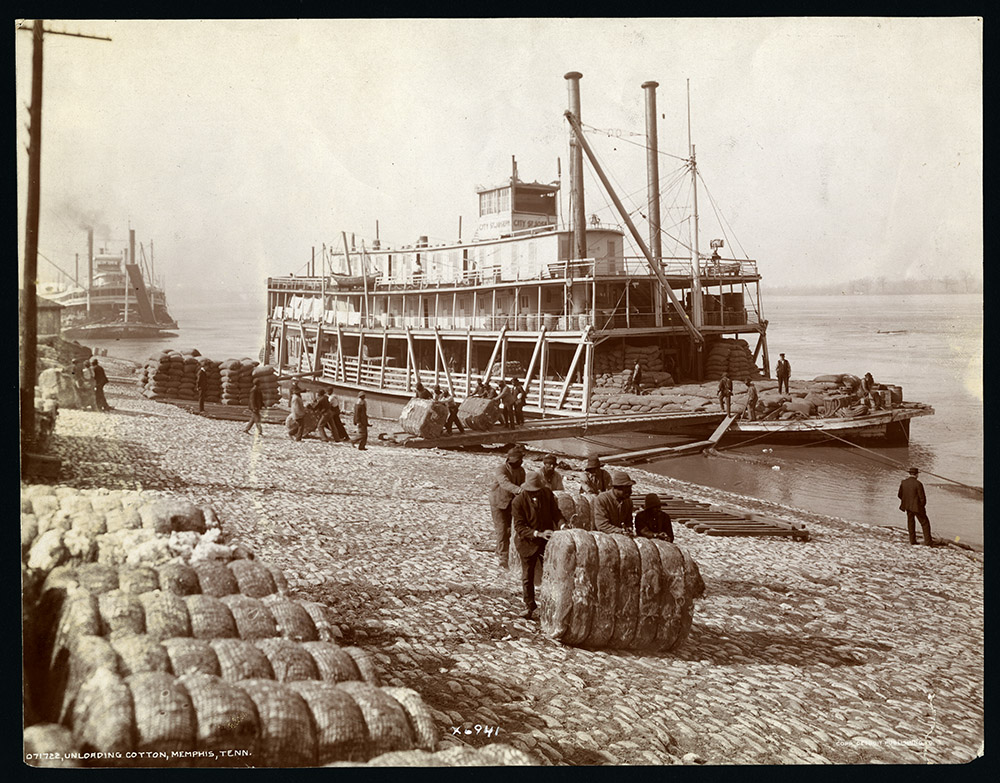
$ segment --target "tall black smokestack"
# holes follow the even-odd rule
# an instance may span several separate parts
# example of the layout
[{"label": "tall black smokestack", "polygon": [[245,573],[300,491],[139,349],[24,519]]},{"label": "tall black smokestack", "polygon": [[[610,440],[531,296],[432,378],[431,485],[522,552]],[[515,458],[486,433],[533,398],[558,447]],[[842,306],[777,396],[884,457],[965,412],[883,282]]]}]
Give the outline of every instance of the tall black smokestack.
[{"label": "tall black smokestack", "polygon": [[658,165],[658,147],[656,113],[656,96],[655,91],[659,84],[654,81],[647,81],[641,85],[645,92],[645,108],[647,139],[647,167],[648,215],[650,243],[650,250],[654,259],[658,261],[662,256],[660,228],[660,199]]}]

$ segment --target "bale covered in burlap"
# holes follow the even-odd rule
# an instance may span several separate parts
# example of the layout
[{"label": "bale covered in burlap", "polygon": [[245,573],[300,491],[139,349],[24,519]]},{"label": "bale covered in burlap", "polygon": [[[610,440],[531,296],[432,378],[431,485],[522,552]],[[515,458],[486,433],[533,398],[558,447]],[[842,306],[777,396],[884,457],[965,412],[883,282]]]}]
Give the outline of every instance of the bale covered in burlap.
[{"label": "bale covered in burlap", "polygon": [[445,424],[448,418],[448,408],[443,402],[432,400],[414,398],[407,403],[402,412],[399,419],[400,425],[407,433],[428,439],[440,437],[444,430]]},{"label": "bale covered in burlap", "polygon": [[478,397],[469,397],[462,401],[457,414],[460,421],[466,428],[476,431],[490,431],[499,418],[499,403],[496,398],[490,399]]},{"label": "bale covered in burlap", "polygon": [[540,605],[542,629],[547,635],[566,644],[583,646],[667,650],[681,643],[690,629],[693,612],[693,599],[705,589],[695,563],[676,545],[656,539],[635,538],[578,530],[556,531],[546,548],[546,567],[543,574]]}]

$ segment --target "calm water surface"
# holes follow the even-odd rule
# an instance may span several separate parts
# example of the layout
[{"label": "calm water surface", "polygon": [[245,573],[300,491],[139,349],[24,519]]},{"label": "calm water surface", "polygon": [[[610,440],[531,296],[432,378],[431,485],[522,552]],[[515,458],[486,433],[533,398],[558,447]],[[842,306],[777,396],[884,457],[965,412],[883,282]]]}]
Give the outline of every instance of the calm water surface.
[{"label": "calm water surface", "polygon": [[[929,403],[937,414],[911,421],[911,442],[907,447],[874,449],[874,454],[850,447],[750,444],[725,451],[722,457],[697,456],[664,460],[643,467],[664,475],[827,514],[873,524],[905,527],[905,515],[899,511],[896,490],[906,471],[885,461],[890,458],[977,488],[983,486],[982,299],[980,295],[915,295],[907,296],[771,296],[764,299],[772,369],[780,351],[790,360],[794,378],[811,378],[820,374],[849,372],[859,376],[870,371],[877,381],[902,385],[905,399]],[[264,339],[265,319],[262,305],[224,300],[205,305],[171,301],[171,311],[180,325],[178,337],[161,340],[96,342],[110,354],[141,362],[164,347],[184,351],[195,348],[214,359],[258,357]],[[983,543],[983,495],[929,475],[923,475],[933,533],[979,545]],[[600,454],[664,442],[651,436],[603,436],[561,444],[577,455]]]}]

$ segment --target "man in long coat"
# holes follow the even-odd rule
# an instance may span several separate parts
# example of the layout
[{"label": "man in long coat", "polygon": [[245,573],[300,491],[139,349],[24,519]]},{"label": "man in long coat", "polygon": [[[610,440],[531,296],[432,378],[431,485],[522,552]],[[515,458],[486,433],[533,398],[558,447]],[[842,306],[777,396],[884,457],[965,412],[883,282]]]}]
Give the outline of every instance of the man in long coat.
[{"label": "man in long coat", "polygon": [[523,452],[519,447],[514,447],[508,452],[504,463],[495,469],[489,497],[495,536],[495,552],[500,568],[506,569],[508,565],[512,518],[511,505],[513,498],[521,492],[521,486],[525,480],[525,472],[522,466]]},{"label": "man in long coat", "polygon": [[98,408],[103,411],[107,411],[112,410],[112,406],[109,405],[104,394],[104,388],[108,381],[107,375],[96,358],[92,358],[91,363],[94,377],[95,391],[95,401]]},{"label": "man in long coat", "polygon": [[359,435],[357,450],[366,450],[368,435],[369,421],[367,415],[366,395],[362,390],[358,395],[358,399],[355,405],[353,416],[353,423],[357,426]]},{"label": "man in long coat", "polygon": [[602,493],[593,501],[594,523],[595,529],[601,532],[612,534],[627,534],[634,530],[632,523],[633,511],[633,504],[631,498],[634,482],[625,471],[614,471],[612,475],[612,489]]},{"label": "man in long coat", "polygon": [[790,364],[786,359],[784,353],[780,353],[780,358],[776,366],[776,376],[778,383],[777,388],[779,395],[784,387],[784,394],[789,394],[789,384],[791,369]]},{"label": "man in long coat", "polygon": [[535,597],[535,580],[538,567],[542,562],[545,546],[562,518],[558,503],[552,491],[543,482],[538,473],[530,473],[521,487],[522,492],[513,499],[511,506],[514,531],[514,545],[521,561],[522,593],[525,606],[523,617],[532,619],[537,608]]},{"label": "man in long coat", "polygon": [[923,485],[917,478],[919,472],[917,468],[911,467],[908,471],[910,475],[901,482],[898,492],[898,497],[901,501],[900,510],[906,512],[909,542],[912,546],[916,544],[915,521],[919,520],[921,525],[924,545],[932,546],[932,539],[929,519],[926,513],[926,497]]}]

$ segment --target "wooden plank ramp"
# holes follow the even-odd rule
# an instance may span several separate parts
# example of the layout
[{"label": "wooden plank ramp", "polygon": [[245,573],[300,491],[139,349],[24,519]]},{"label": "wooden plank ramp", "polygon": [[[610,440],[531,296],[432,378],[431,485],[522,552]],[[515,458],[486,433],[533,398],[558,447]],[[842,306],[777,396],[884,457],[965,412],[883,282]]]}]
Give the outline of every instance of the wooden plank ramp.
[{"label": "wooden plank ramp", "polygon": [[[203,414],[206,418],[221,420],[249,422],[249,410],[246,405],[235,406],[206,402]],[[277,406],[262,409],[261,421],[267,424],[283,424],[289,413],[287,409]],[[198,401],[173,398],[159,397],[155,401],[170,404],[196,414],[198,413]]]},{"label": "wooden plank ramp", "polygon": [[659,494],[663,510],[670,514],[672,521],[683,525],[696,532],[711,536],[724,536],[783,537],[801,541],[809,541],[809,534],[804,525],[769,518],[729,507],[687,500],[671,495]]},{"label": "wooden plank ramp", "polygon": [[609,455],[601,458],[605,464],[635,464],[655,459],[661,459],[678,456],[685,456],[703,451],[716,445],[735,420],[735,416],[730,415],[724,418],[708,440],[703,440],[676,446],[664,446]]}]

